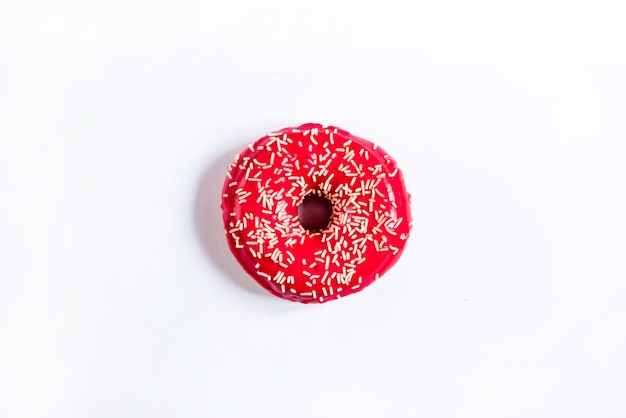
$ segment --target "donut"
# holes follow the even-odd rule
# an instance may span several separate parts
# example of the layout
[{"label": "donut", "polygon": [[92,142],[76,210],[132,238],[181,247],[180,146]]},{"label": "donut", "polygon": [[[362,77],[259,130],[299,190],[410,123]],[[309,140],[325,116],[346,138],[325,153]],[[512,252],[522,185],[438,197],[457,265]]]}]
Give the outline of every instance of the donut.
[{"label": "donut", "polygon": [[270,133],[251,144],[239,154],[228,168],[221,199],[226,238],[231,251],[244,270],[264,288],[280,298],[303,303],[322,303],[341,298],[364,289],[377,280],[397,262],[405,247],[412,225],[409,195],[406,190],[402,174],[395,161],[380,147],[337,127],[310,123],[293,128],[286,128]]}]

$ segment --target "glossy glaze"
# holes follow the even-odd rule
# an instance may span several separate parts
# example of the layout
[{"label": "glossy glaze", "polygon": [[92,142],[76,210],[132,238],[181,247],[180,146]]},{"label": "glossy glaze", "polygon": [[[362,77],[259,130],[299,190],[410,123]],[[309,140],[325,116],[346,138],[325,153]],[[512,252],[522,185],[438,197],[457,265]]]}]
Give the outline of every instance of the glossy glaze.
[{"label": "glossy glaze", "polygon": [[[285,299],[306,303],[324,302],[342,297],[361,290],[375,281],[394,265],[402,253],[412,225],[409,195],[406,190],[401,172],[393,159],[373,143],[335,127],[310,123],[294,128],[286,128],[263,137],[246,148],[229,167],[222,194],[222,208],[227,240],[234,255],[250,276],[271,293]],[[333,202],[333,213],[330,224],[322,231],[309,231],[301,226],[298,216],[298,206],[310,193],[322,196]]]}]

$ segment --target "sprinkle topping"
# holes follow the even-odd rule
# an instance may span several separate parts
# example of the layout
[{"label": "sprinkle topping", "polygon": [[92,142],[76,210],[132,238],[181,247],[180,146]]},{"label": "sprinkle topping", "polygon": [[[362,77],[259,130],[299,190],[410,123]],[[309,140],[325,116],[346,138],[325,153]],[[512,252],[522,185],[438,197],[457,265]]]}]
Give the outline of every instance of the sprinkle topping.
[{"label": "sprinkle topping", "polygon": [[[395,264],[405,245],[411,229],[410,198],[405,189],[401,173],[394,160],[379,147],[338,128],[307,123],[297,128],[287,128],[270,134],[258,140],[243,151],[229,167],[223,190],[222,205],[227,238],[233,252],[246,271],[264,287],[277,296],[304,303],[329,301],[362,290]],[[304,228],[298,213],[298,206],[311,196],[328,201],[332,206],[332,215],[323,230]]]}]

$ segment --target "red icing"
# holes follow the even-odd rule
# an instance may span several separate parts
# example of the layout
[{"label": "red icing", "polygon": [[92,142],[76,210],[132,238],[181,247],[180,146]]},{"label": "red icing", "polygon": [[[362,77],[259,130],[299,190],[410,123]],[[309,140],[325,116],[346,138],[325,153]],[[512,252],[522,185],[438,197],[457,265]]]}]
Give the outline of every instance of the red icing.
[{"label": "red icing", "polygon": [[[304,303],[324,302],[354,293],[368,286],[395,264],[403,251],[411,228],[410,196],[406,191],[401,172],[392,158],[372,143],[335,127],[309,123],[296,128],[286,128],[263,137],[244,150],[229,168],[222,195],[222,207],[227,239],[232,252],[245,270],[261,285],[276,296]],[[307,231],[300,225],[297,208],[305,196],[312,192],[320,194],[333,202],[333,217],[328,227],[322,232]]]}]

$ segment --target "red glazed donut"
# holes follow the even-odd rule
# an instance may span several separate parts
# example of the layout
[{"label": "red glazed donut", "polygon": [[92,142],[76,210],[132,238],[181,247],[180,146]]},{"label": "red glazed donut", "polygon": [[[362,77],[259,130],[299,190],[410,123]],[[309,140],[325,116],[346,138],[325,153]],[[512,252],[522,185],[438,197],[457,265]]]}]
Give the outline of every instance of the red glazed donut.
[{"label": "red glazed donut", "polygon": [[374,144],[338,128],[311,123],[295,128],[286,128],[263,137],[247,147],[229,167],[223,190],[222,207],[227,239],[231,250],[246,272],[266,289],[278,297],[304,303],[325,302],[357,292],[371,284],[396,263],[403,250],[411,228],[410,195],[406,192],[401,172],[392,158]]}]

